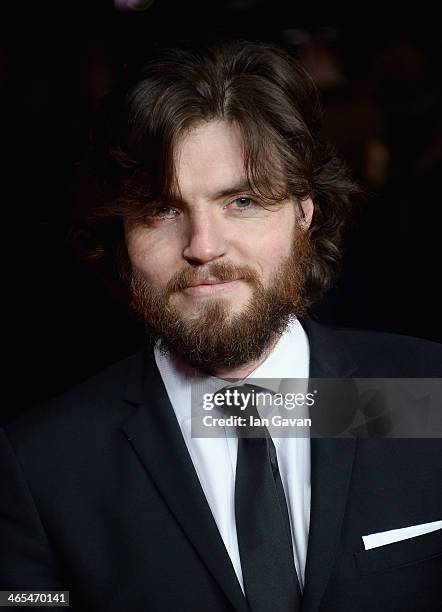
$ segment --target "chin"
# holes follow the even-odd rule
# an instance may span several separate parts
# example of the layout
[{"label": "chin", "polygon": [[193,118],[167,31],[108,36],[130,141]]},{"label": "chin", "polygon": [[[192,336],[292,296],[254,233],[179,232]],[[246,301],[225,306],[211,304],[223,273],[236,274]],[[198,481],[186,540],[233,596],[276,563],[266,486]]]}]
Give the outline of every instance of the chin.
[{"label": "chin", "polygon": [[184,321],[199,320],[204,315],[207,308],[215,304],[223,306],[225,316],[230,318],[236,314],[242,313],[243,309],[240,305],[232,305],[229,299],[223,298],[212,298],[202,300],[191,306],[184,306],[176,305],[175,308],[180,312],[181,316]]}]

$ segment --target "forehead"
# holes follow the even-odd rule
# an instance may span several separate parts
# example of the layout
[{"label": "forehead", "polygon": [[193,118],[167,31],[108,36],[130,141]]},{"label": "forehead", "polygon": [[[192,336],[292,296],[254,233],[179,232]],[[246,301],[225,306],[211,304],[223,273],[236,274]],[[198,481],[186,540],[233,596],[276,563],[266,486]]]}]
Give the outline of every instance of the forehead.
[{"label": "forehead", "polygon": [[173,169],[170,182],[163,193],[163,197],[181,200],[199,199],[216,200],[235,193],[250,192],[269,202],[280,202],[290,196],[283,162],[277,154],[273,142],[262,143],[259,139],[262,134],[258,135],[258,144],[245,141],[241,127],[236,122],[218,119],[198,124],[179,136],[173,149]]},{"label": "forehead", "polygon": [[175,185],[181,193],[197,190],[202,191],[208,190],[217,191],[227,187],[226,182],[246,182],[246,175],[244,166],[243,143],[242,135],[238,126],[230,122],[218,120],[214,120],[196,126],[184,133],[177,141],[174,152]]}]

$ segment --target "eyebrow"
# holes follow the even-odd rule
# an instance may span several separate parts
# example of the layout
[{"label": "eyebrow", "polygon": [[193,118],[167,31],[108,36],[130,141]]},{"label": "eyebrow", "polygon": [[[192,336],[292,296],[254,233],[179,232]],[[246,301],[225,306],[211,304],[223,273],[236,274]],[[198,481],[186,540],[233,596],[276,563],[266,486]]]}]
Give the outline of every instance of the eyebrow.
[{"label": "eyebrow", "polygon": [[[242,181],[230,186],[219,190],[215,192],[210,195],[210,199],[214,200],[218,200],[223,198],[229,196],[242,192],[251,191],[251,185],[246,181]],[[174,201],[181,204],[185,203],[179,195],[174,193],[169,197]]]},{"label": "eyebrow", "polygon": [[224,189],[219,190],[212,195],[212,199],[218,199],[241,192],[247,191],[251,191],[251,186],[246,180],[241,182]]}]

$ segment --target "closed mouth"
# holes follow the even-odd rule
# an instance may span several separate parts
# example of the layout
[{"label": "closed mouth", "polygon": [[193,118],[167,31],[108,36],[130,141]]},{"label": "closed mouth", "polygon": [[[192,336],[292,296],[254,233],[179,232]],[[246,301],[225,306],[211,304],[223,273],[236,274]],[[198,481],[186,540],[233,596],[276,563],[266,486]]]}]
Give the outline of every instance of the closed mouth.
[{"label": "closed mouth", "polygon": [[241,279],[223,280],[224,281],[216,280],[199,280],[194,282],[183,289],[183,293],[190,295],[211,295],[220,292],[227,291],[237,286],[237,284],[241,282]]}]

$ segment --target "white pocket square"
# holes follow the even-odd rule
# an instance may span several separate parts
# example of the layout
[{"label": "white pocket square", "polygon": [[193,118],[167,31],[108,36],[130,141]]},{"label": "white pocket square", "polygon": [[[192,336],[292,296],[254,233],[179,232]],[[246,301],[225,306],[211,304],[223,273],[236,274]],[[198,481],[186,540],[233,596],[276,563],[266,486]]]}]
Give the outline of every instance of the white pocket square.
[{"label": "white pocket square", "polygon": [[362,536],[364,544],[365,550],[368,550],[411,538],[442,529],[442,520],[416,525],[408,527],[381,532]]}]

